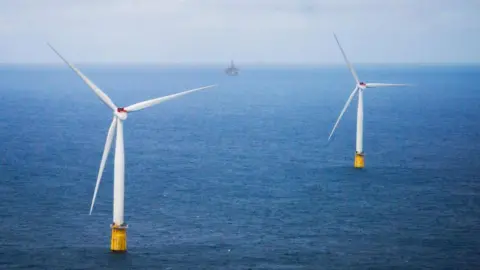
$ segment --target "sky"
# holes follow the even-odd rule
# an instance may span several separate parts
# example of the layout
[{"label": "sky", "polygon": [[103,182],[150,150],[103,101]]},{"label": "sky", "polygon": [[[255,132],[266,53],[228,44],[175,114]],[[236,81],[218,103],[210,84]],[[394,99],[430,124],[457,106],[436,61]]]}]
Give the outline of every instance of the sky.
[{"label": "sky", "polygon": [[239,63],[272,64],[286,63],[297,64],[333,64],[342,63],[343,59],[333,37],[334,31],[337,35],[351,61],[355,63],[480,63],[480,0],[234,0],[22,0],[0,0],[0,63],[59,63],[58,59],[46,45],[48,41],[68,59],[75,63],[145,63],[149,64],[178,63],[203,63],[207,64],[228,63],[232,59]]}]

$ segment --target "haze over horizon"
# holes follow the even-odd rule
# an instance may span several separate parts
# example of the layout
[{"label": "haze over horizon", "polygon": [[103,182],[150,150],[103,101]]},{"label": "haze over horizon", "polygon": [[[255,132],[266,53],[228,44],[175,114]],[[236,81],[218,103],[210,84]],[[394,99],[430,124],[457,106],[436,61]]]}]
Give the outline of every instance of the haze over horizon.
[{"label": "haze over horizon", "polygon": [[366,0],[362,1],[348,0],[296,0],[164,0],[160,1],[148,0],[138,1],[132,0],[78,1],[48,0],[43,1],[27,0],[12,1],[0,0],[0,63],[59,63],[59,59],[49,49],[45,42],[50,42],[73,63],[93,63],[104,64],[113,63],[164,64],[228,64],[231,58],[240,63],[274,64],[279,63],[302,64],[342,64],[343,60],[331,33],[337,34],[348,56],[354,64],[369,63],[480,63],[480,19],[477,13],[480,9],[480,1],[468,0],[456,2],[445,0],[410,0],[398,1]]}]

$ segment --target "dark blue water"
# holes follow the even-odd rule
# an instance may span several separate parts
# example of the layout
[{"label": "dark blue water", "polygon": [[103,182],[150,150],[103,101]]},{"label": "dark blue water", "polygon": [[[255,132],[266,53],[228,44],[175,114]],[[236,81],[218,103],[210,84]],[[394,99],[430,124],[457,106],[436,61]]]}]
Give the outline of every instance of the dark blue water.
[{"label": "dark blue water", "polygon": [[129,225],[127,254],[109,254],[112,205],[113,154],[109,159],[92,217],[88,212],[111,113],[66,66],[1,66],[0,71],[0,199],[0,268],[59,269],[304,269],[480,269],[480,90],[477,84],[480,67],[456,66],[357,66],[358,76],[367,81],[410,83],[416,87],[404,88],[368,89],[365,94],[365,134],[366,170],[353,170],[356,102],[347,112],[333,141],[327,146],[328,134],[355,83],[345,66],[312,68],[300,67],[243,68],[239,77],[225,77],[221,68],[82,67],[83,71],[120,106],[212,83],[220,83],[218,88],[189,95],[130,115],[125,124],[126,176],[126,220]]}]

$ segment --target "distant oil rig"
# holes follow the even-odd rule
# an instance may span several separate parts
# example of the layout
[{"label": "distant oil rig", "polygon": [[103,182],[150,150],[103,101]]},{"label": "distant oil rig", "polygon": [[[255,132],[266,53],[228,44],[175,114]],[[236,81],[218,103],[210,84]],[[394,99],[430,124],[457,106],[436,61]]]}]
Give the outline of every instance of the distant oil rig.
[{"label": "distant oil rig", "polygon": [[231,60],[231,63],[229,67],[225,69],[225,73],[230,76],[237,76],[239,73],[239,69],[236,67],[235,66],[233,60]]}]

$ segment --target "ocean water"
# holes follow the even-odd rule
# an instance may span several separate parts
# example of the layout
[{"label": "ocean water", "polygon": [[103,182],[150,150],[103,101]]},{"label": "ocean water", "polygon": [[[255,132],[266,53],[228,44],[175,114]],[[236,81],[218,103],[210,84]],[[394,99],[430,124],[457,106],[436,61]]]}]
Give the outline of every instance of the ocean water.
[{"label": "ocean water", "polygon": [[346,66],[302,67],[243,67],[239,77],[224,76],[222,67],[78,66],[120,106],[213,83],[219,83],[219,87],[179,98],[130,115],[124,124],[126,160],[125,218],[128,225],[128,254],[109,253],[110,227],[112,216],[113,150],[110,155],[92,216],[88,214],[111,112],[67,66],[4,66],[0,66],[0,268],[5,269],[417,269],[480,269],[480,91],[477,81],[480,76],[480,66],[422,66],[356,65],[360,78],[368,82],[410,83],[415,87],[403,88],[367,89],[364,96],[366,169],[353,170],[356,99],[338,127],[333,141],[327,144],[328,135],[354,84]]}]

